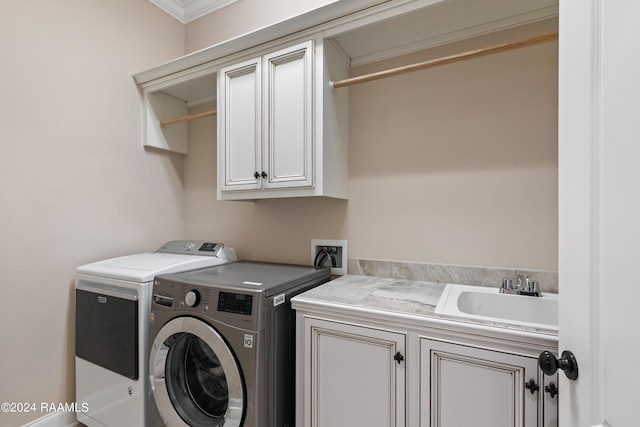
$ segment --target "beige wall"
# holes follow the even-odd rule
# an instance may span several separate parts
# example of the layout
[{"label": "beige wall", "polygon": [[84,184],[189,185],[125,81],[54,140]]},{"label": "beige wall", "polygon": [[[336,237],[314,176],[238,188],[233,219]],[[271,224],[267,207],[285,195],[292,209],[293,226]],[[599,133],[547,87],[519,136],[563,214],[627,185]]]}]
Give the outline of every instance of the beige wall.
[{"label": "beige wall", "polygon": [[[316,199],[263,200],[256,202],[216,202],[215,119],[190,122],[190,153],[185,159],[185,226],[188,235],[222,240],[236,247],[241,258],[304,263],[310,262],[310,238],[348,239],[350,257],[519,268],[557,270],[557,42],[359,85],[350,88],[350,196],[348,201]],[[425,55],[451,54],[447,50],[455,49],[459,52],[476,47],[468,42]]]},{"label": "beige wall", "polygon": [[[184,54],[185,27],[145,0],[78,1],[66,0],[3,0],[0,5],[0,138],[2,149],[0,156],[0,285],[2,289],[0,372],[0,402],[74,402],[74,270],[78,265],[118,255],[149,250],[170,239],[183,237],[182,157],[143,151],[141,97],[131,75]],[[0,426],[17,426],[46,414],[0,414]]]}]

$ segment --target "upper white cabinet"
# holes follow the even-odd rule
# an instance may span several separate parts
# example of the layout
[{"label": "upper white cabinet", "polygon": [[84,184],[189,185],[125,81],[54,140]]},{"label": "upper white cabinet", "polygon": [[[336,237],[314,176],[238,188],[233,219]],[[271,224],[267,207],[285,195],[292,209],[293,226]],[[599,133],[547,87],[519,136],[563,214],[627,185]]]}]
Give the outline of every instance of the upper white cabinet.
[{"label": "upper white cabinet", "polygon": [[[307,41],[222,68],[219,73],[218,106],[218,148],[219,198],[254,198],[305,195],[325,195],[314,190],[314,171],[322,169],[324,159],[314,154],[314,103],[313,66],[314,46],[313,41]],[[302,188],[311,191],[266,193],[270,190],[297,189]],[[317,143],[321,148],[324,142],[319,134]],[[341,196],[340,192],[334,192],[330,195]],[[322,119],[321,110],[317,118]]]},{"label": "upper white cabinet", "polygon": [[262,167],[262,85],[261,58],[256,58],[224,68],[220,71],[220,92],[218,112],[218,156],[219,186],[223,191],[238,190],[256,190],[261,188],[261,177],[259,171]]},{"label": "upper white cabinet", "polygon": [[342,78],[347,75],[347,65],[323,39],[309,40],[226,65],[219,71],[218,88],[218,199],[232,200],[310,196],[321,196],[347,198],[348,115],[347,94],[327,89],[331,79]]},{"label": "upper white cabinet", "polygon": [[264,161],[267,177],[264,182],[265,188],[304,187],[313,186],[313,102],[313,43],[311,41],[265,55],[264,60],[265,93],[264,106]]}]

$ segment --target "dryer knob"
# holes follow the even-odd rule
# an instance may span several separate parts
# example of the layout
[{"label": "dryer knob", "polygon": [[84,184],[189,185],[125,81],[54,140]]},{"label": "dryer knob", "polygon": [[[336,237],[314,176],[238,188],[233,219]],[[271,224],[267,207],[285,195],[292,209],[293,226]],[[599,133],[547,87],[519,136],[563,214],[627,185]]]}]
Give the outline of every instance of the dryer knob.
[{"label": "dryer knob", "polygon": [[190,290],[185,296],[185,303],[190,307],[194,307],[198,305],[200,301],[200,295],[198,291],[196,290]]}]

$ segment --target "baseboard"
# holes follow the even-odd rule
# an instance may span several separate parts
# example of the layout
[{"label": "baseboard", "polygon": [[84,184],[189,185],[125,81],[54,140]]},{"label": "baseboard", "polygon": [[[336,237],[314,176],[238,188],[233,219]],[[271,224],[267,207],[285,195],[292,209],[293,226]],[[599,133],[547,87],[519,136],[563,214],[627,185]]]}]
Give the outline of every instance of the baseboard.
[{"label": "baseboard", "polygon": [[33,421],[26,424],[22,427],[72,427],[81,426],[81,424],[77,422],[75,412],[55,412],[46,415]]}]

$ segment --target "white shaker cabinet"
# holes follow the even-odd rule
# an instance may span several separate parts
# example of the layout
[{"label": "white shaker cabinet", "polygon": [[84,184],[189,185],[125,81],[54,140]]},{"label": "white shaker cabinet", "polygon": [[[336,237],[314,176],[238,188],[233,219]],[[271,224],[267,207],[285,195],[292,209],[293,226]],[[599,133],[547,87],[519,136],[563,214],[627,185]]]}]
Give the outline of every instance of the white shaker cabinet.
[{"label": "white shaker cabinet", "polygon": [[262,97],[261,58],[256,58],[224,68],[220,71],[221,89],[219,100],[222,104],[218,106],[218,125],[222,129],[219,152],[223,156],[219,159],[220,177],[224,176],[224,180],[219,183],[223,191],[261,189],[261,178],[259,174],[262,168]]},{"label": "white shaker cabinet", "polygon": [[304,395],[313,397],[304,401],[306,417],[301,425],[307,427],[351,427],[356,426],[379,427],[405,427],[405,365],[404,361],[405,347],[405,335],[394,331],[353,325],[308,317],[304,320],[305,338],[305,378]]},{"label": "white shaker cabinet", "polygon": [[[553,405],[553,398],[544,392],[544,378],[538,370],[536,358],[424,338],[421,338],[420,398],[421,416],[421,427],[442,427],[469,426],[486,427],[516,427],[557,426],[552,408],[544,408],[545,402],[538,399],[551,400],[549,405]],[[548,422],[539,423],[547,413]]]},{"label": "white shaker cabinet", "polygon": [[[324,85],[328,82],[331,53],[325,54],[322,40],[310,40],[226,66],[219,71],[218,104],[218,199],[228,200],[325,195],[346,198],[346,145],[346,138],[328,138],[324,131],[331,121],[325,124],[323,116],[325,108],[335,112],[334,93],[324,93]],[[331,165],[344,182],[335,182],[324,173]],[[341,110],[346,116],[346,107]]]}]

